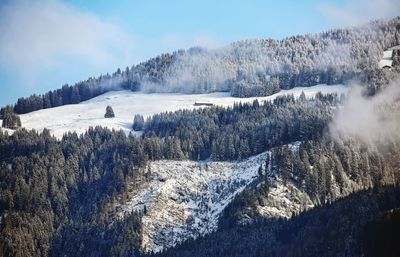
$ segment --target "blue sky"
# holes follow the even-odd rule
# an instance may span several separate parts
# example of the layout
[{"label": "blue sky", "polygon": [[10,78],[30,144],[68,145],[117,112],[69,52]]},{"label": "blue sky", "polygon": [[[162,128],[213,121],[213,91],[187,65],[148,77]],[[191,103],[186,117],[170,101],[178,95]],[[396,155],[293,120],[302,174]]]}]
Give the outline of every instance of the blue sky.
[{"label": "blue sky", "polygon": [[319,1],[315,0],[293,1],[284,0],[276,1],[247,0],[213,1],[154,0],[118,1],[96,0],[80,1],[76,0],[8,1],[0,0],[0,68],[0,106],[15,102],[17,98],[58,88],[65,83],[69,84],[108,72],[112,73],[119,67],[124,68],[161,53],[194,46],[214,48],[222,46],[236,40],[252,38],[270,38],[281,39],[288,36],[307,33],[315,33],[342,26],[349,26],[365,22],[372,19],[394,16],[400,14],[400,0],[338,0]]}]

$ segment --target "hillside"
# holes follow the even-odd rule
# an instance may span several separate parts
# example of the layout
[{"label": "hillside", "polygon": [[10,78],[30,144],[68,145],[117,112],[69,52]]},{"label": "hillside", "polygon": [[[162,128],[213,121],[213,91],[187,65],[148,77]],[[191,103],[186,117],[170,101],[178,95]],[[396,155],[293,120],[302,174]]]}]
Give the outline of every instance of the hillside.
[{"label": "hillside", "polygon": [[[66,257],[73,256],[106,257],[238,256],[380,256],[382,252],[394,257],[399,252],[396,244],[400,199],[400,79],[397,50],[392,48],[400,44],[400,16],[394,19],[377,21],[358,27],[333,30],[319,34],[295,36],[281,40],[243,40],[214,50],[197,48],[162,55],[121,71],[93,78],[40,95],[19,99],[16,104],[2,109],[1,114],[9,128],[0,129],[0,256]],[[391,67],[384,66],[389,60]]]},{"label": "hillside", "polygon": [[133,91],[180,93],[195,94],[217,92],[227,92],[236,97],[268,96],[278,92],[282,89],[289,89],[295,87],[305,87],[320,84],[344,84],[352,80],[357,76],[363,77],[369,73],[371,69],[378,69],[383,51],[400,44],[400,37],[398,29],[400,22],[400,16],[389,20],[380,20],[356,27],[343,29],[336,29],[322,33],[293,36],[282,40],[268,39],[246,40],[235,42],[227,46],[212,50],[195,47],[187,50],[180,50],[173,53],[166,53],[149,60],[115,72],[79,82],[72,86],[66,85],[59,89],[48,92],[42,95],[35,94],[30,97],[18,99],[14,107],[16,113],[21,114],[43,109],[69,104],[74,104],[91,99],[105,92],[120,89],[129,89]]},{"label": "hillside", "polygon": [[248,226],[232,227],[211,235],[183,245],[177,248],[155,256],[175,257],[186,256],[228,256],[235,257],[244,256],[248,257],[265,256],[379,256],[384,252],[384,256],[397,256],[400,251],[396,240],[399,238],[398,211],[394,210],[399,204],[399,187],[387,187],[380,190],[359,192],[328,205],[322,206],[288,219],[264,219]]},{"label": "hillside", "polygon": [[[158,113],[174,111],[181,109],[191,109],[200,108],[203,106],[193,106],[197,102],[210,102],[217,106],[231,107],[236,103],[251,103],[257,99],[260,103],[264,101],[273,101],[276,97],[284,95],[291,94],[298,98],[302,91],[308,97],[314,97],[317,92],[342,94],[347,92],[346,87],[341,85],[325,86],[327,85],[319,85],[311,87],[300,87],[289,90],[283,90],[275,94],[268,97],[237,98],[229,96],[229,93],[194,94],[178,94],[158,93],[148,94],[139,92],[123,91],[112,91],[78,104],[68,105],[33,112],[26,114],[20,115],[23,126],[27,129],[34,129],[41,132],[46,127],[49,131],[58,138],[62,137],[64,133],[71,132],[84,133],[89,127],[102,126],[109,128],[109,129],[122,130],[127,134],[130,132],[135,133],[132,129],[133,117],[138,114],[148,117]],[[103,118],[107,104],[113,108],[116,117],[112,119]]]}]

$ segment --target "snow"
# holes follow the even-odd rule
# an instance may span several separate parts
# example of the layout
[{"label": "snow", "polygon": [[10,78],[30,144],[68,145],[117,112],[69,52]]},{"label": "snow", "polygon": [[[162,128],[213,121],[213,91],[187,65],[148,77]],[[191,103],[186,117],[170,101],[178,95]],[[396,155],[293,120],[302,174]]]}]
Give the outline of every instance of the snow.
[{"label": "snow", "polygon": [[[317,92],[328,93],[347,93],[347,88],[342,85],[317,85],[312,87],[298,87],[288,90],[281,90],[280,92],[270,96],[264,97],[238,98],[232,97],[228,93],[194,94],[184,94],[162,93],[147,94],[142,92],[120,91],[112,91],[78,104],[61,106],[54,108],[46,109],[20,115],[22,124],[26,128],[41,131],[45,128],[49,129],[52,134],[58,138],[61,138],[63,134],[70,131],[74,131],[79,134],[83,133],[91,126],[103,126],[117,130],[122,130],[128,134],[131,130],[134,114],[140,114],[146,117],[159,113],[167,111],[175,111],[181,109],[187,109],[204,108],[204,106],[194,106],[194,102],[209,102],[219,106],[232,106],[235,102],[252,103],[256,98],[260,102],[267,100],[272,100],[281,95],[292,94],[297,98],[303,90],[307,97],[313,97]],[[104,118],[105,111],[107,104],[113,108],[115,114],[115,118]]]},{"label": "snow", "polygon": [[[293,213],[299,213],[314,207],[314,203],[305,191],[297,186],[290,180],[284,182],[277,170],[265,166],[265,159],[272,154],[268,151],[239,162],[174,161],[168,160],[152,161],[146,169],[147,182],[141,181],[139,188],[132,186],[128,196],[120,196],[118,203],[115,207],[118,211],[116,219],[122,219],[131,212],[147,210],[142,218],[142,243],[141,248],[146,252],[158,252],[174,246],[190,238],[194,239],[212,232],[218,228],[218,219],[225,208],[234,198],[238,194],[250,185],[255,186],[260,186],[264,183],[264,179],[258,180],[258,171],[260,166],[266,172],[262,174],[267,176],[269,187],[268,195],[255,209],[258,215],[266,217],[275,217],[290,218]],[[298,151],[300,142],[294,142],[287,145],[292,151]],[[241,223],[252,222],[252,217],[241,217]]]},{"label": "snow", "polygon": [[272,179],[271,185],[268,192],[268,197],[263,205],[257,206],[257,210],[259,215],[266,217],[281,217],[290,218],[294,212],[297,214],[303,211],[310,209],[314,207],[313,203],[309,196],[303,191],[297,188],[294,184],[289,181],[284,184],[278,176]]},{"label": "snow", "polygon": [[122,219],[125,215],[134,211],[143,210],[145,205],[147,211],[142,220],[143,237],[142,248],[146,251],[158,252],[190,238],[196,238],[216,230],[218,223],[218,218],[226,206],[234,199],[235,195],[239,193],[248,185],[258,177],[258,167],[264,163],[267,153],[263,153],[241,162],[206,162],[184,161],[156,161],[150,163],[150,167],[152,179],[149,183],[136,191],[132,191],[130,199],[118,207],[118,218]]},{"label": "snow", "polygon": [[289,149],[293,152],[298,151],[301,143],[301,141],[295,141],[297,142],[291,143],[287,145]]},{"label": "snow", "polygon": [[393,59],[393,50],[395,50],[400,49],[400,45],[399,45],[392,47],[388,49],[383,52],[383,56],[381,60],[380,60],[378,64],[379,68],[382,68],[386,66],[391,67],[392,67]]},{"label": "snow", "polygon": [[[4,128],[0,128],[3,132],[3,133],[7,132],[9,134],[7,135],[11,135],[15,132],[14,131],[13,129]],[[0,118],[0,124],[2,124],[2,120]]]},{"label": "snow", "polygon": [[386,66],[392,67],[392,65],[393,61],[391,60],[381,59],[383,60],[380,60],[379,64],[379,68],[382,68]]},{"label": "snow", "polygon": [[394,50],[386,50],[388,51],[384,51],[383,56],[382,60],[383,59],[390,60],[392,59],[393,51]]}]

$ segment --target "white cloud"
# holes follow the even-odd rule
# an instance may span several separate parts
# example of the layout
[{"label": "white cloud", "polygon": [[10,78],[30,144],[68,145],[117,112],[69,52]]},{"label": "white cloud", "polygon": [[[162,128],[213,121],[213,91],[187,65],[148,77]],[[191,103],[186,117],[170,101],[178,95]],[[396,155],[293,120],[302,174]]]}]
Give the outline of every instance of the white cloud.
[{"label": "white cloud", "polygon": [[332,25],[337,26],[344,26],[355,25],[376,19],[385,18],[391,18],[400,15],[400,0],[347,0],[342,6],[326,3],[318,5],[318,10],[323,14]]},{"label": "white cloud", "polygon": [[60,2],[48,0],[50,1],[17,1],[0,4],[0,66],[22,77],[31,84],[36,82],[31,80],[60,66],[63,58],[70,58],[81,61],[81,65],[88,65],[100,69],[113,67],[113,69],[122,64],[134,62],[134,39],[117,26],[109,22],[102,20],[90,13],[81,11],[73,7]]},{"label": "white cloud", "polygon": [[400,123],[400,89],[399,84],[400,80],[394,80],[384,89],[372,97],[365,97],[362,93],[363,87],[354,84],[350,91],[343,109],[339,110],[333,121],[330,125],[330,130],[333,136],[337,138],[344,137],[354,137],[360,139],[366,143],[373,143],[384,142],[389,139],[399,139]]}]

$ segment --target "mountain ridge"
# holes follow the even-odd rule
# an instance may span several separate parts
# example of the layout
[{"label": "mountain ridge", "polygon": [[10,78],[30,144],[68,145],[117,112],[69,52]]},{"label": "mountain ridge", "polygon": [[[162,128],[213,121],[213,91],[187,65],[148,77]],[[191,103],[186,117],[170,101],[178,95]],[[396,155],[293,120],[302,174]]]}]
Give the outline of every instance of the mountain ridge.
[{"label": "mountain ridge", "polygon": [[331,30],[327,32],[289,37],[281,40],[246,40],[237,42],[216,50],[210,50],[199,48],[192,48],[186,51],[180,50],[170,54],[163,54],[123,70],[119,69],[111,75],[107,74],[79,82],[72,86],[65,85],[60,89],[50,91],[42,95],[34,95],[30,97],[18,99],[17,103],[13,106],[16,113],[21,114],[43,109],[84,101],[116,88],[129,89],[133,91],[160,92],[205,93],[224,91],[230,92],[232,96],[242,97],[257,96],[267,96],[277,92],[281,89],[289,89],[296,86],[310,86],[318,84],[335,84],[347,82],[356,75],[362,76],[365,69],[377,67],[383,51],[388,48],[400,44],[400,36],[397,28],[400,23],[400,16],[392,19],[375,21],[358,27]]}]

